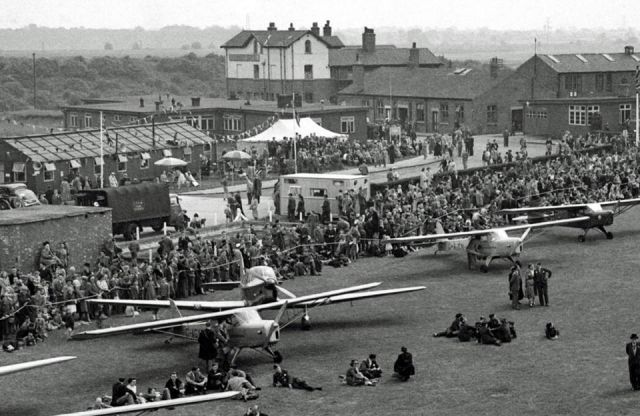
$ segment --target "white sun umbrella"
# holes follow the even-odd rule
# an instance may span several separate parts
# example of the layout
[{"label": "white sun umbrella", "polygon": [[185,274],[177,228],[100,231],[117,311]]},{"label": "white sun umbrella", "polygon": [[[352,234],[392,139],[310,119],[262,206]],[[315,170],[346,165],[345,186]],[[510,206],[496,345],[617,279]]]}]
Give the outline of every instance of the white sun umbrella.
[{"label": "white sun umbrella", "polygon": [[188,164],[186,161],[172,157],[165,157],[155,162],[154,165],[158,166],[167,167],[180,167],[185,166]]},{"label": "white sun umbrella", "polygon": [[241,160],[248,160],[252,159],[251,155],[245,152],[238,150],[234,150],[226,153],[222,156],[223,159],[228,160],[240,161]]}]

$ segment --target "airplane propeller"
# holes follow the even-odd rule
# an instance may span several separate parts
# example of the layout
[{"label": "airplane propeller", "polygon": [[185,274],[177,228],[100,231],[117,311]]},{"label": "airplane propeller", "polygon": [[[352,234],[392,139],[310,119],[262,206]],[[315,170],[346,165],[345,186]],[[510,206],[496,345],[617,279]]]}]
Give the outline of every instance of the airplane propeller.
[{"label": "airplane propeller", "polygon": [[276,315],[270,328],[269,329],[265,342],[264,348],[268,348],[272,334],[276,331],[279,325],[279,322],[283,315],[288,305],[288,301],[287,303],[286,300]]}]

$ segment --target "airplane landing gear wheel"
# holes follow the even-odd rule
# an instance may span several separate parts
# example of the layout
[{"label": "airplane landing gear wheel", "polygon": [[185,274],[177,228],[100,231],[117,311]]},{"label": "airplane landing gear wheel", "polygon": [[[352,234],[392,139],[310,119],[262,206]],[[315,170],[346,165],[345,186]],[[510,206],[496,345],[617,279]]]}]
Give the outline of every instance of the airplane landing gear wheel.
[{"label": "airplane landing gear wheel", "polygon": [[283,357],[281,353],[278,351],[274,351],[273,354],[273,360],[275,364],[279,364],[283,361]]},{"label": "airplane landing gear wheel", "polygon": [[310,317],[307,315],[309,314],[306,314],[302,316],[300,324],[302,330],[310,330],[311,328]]},{"label": "airplane landing gear wheel", "polygon": [[580,235],[578,238],[579,241],[581,242],[585,242],[585,237],[584,235]]},{"label": "airplane landing gear wheel", "polygon": [[481,264],[480,269],[483,273],[488,273],[488,266],[484,265],[482,265]]},{"label": "airplane landing gear wheel", "polygon": [[613,234],[610,232],[606,232],[606,234],[605,234],[607,239],[609,240],[613,239]]}]

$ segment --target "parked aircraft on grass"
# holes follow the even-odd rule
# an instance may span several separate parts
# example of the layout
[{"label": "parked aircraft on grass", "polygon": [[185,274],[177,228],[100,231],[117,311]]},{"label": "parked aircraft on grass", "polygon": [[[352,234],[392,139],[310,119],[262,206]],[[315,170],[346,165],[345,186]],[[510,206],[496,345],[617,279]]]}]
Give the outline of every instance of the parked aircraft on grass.
[{"label": "parked aircraft on grass", "polygon": [[511,219],[515,222],[524,220],[531,224],[556,219],[574,219],[580,217],[587,217],[581,221],[569,222],[557,225],[581,229],[585,232],[578,237],[580,242],[584,242],[587,234],[590,229],[597,229],[605,235],[607,239],[613,239],[613,234],[605,229],[605,226],[612,225],[615,217],[625,212],[636,205],[640,203],[640,198],[610,201],[580,204],[574,204],[554,206],[530,207],[500,210],[500,213],[508,215],[521,215]]},{"label": "parked aircraft on grass", "polygon": [[[468,264],[469,269],[478,264],[480,270],[486,273],[492,261],[501,258],[509,260],[512,264],[519,264],[519,258],[523,248],[523,244],[531,229],[571,224],[588,220],[589,216],[582,216],[573,218],[521,225],[451,233],[441,233],[416,236],[393,238],[385,242],[396,244],[419,244],[442,243],[446,244],[453,241],[460,245],[466,245]],[[510,237],[507,232],[525,230],[521,237]]]},{"label": "parked aircraft on grass", "polygon": [[[266,352],[276,361],[283,357],[271,348],[280,340],[280,329],[288,325],[301,315],[304,326],[309,327],[308,310],[314,307],[423,290],[424,286],[377,290],[370,290],[382,284],[377,282],[302,296],[296,296],[287,290],[277,285],[276,273],[268,266],[256,266],[248,270],[247,278],[241,285],[243,300],[237,301],[155,301],[96,299],[87,301],[93,303],[131,305],[146,308],[172,308],[179,317],[108,328],[85,331],[73,335],[72,339],[87,339],[131,332],[144,332],[151,331],[167,333],[173,336],[183,336],[167,330],[181,327],[188,324],[200,323],[212,320],[226,320],[229,324],[229,338],[227,346],[233,349],[232,363],[242,350],[248,348]],[[178,308],[209,311],[214,311],[190,316],[180,316]],[[279,310],[274,320],[263,319],[259,313],[264,310]],[[280,323],[288,309],[298,309],[303,311],[287,318],[281,327]],[[278,293],[285,295],[284,299],[279,298]]]},{"label": "parked aircraft on grass", "polygon": [[57,357],[45,359],[16,364],[3,366],[0,367],[0,376],[32,369],[52,365],[71,360],[78,358],[74,356],[60,356],[62,357]]},{"label": "parked aircraft on grass", "polygon": [[167,408],[172,409],[176,407],[197,404],[217,400],[232,398],[240,393],[233,391],[231,392],[224,392],[166,400],[162,400],[138,404],[112,407],[57,415],[58,416],[102,416],[135,413],[139,415],[149,412],[154,412],[160,409]]}]

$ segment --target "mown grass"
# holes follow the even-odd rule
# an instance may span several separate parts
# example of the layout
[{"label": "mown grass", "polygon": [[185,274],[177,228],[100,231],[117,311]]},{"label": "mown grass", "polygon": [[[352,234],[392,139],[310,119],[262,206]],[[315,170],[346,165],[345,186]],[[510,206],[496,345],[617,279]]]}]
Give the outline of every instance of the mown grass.
[{"label": "mown grass", "polygon": [[[631,332],[640,332],[637,319],[639,289],[637,272],[640,261],[637,251],[640,212],[637,208],[617,219],[612,242],[593,232],[585,243],[578,243],[576,229],[553,229],[537,235],[525,246],[524,263],[541,261],[554,272],[550,284],[551,307],[511,311],[507,294],[507,263],[495,263],[488,274],[468,271],[462,252],[433,256],[430,249],[402,258],[364,259],[345,269],[326,269],[321,277],[297,278],[284,284],[291,291],[302,294],[373,281],[385,282],[383,287],[425,285],[428,289],[412,294],[320,308],[311,312],[313,330],[301,333],[295,324],[283,331],[279,349],[285,357],[284,366],[294,375],[324,387],[324,391],[311,393],[270,388],[271,364],[267,358],[251,351],[242,355],[238,365],[249,370],[264,388],[257,403],[269,414],[288,415],[514,415],[576,415],[635,414],[640,395],[630,390],[624,346]],[[182,340],[166,346],[162,335],[126,336],[82,342],[66,342],[58,332],[44,344],[11,354],[0,353],[0,363],[6,364],[64,354],[78,355],[77,361],[5,377],[0,382],[0,415],[43,415],[83,410],[99,395],[110,391],[111,384],[119,377],[137,376],[140,388],[162,385],[174,368],[183,374],[194,364],[198,364],[197,345]],[[464,312],[471,321],[493,312],[516,322],[519,338],[501,348],[432,337],[432,332],[444,329],[456,312]],[[362,358],[374,351],[386,371],[382,382],[376,388],[354,388],[341,386],[337,377],[345,372],[351,358]],[[236,400],[159,412],[176,415],[240,415],[248,405]],[[390,379],[392,363],[403,344],[413,353],[418,375],[406,384]],[[561,332],[559,341],[547,341],[542,334],[545,322],[554,321]],[[223,292],[215,298],[237,296],[237,292]]]}]

